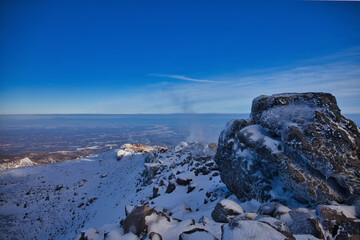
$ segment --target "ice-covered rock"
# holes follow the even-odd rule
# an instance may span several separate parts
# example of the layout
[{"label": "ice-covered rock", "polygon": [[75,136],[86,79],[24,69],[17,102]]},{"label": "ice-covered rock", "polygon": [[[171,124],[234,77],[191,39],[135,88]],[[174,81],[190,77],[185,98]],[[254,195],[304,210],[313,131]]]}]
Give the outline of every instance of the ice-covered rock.
[{"label": "ice-covered rock", "polygon": [[[227,186],[239,199],[246,200],[256,199],[262,201],[266,201],[270,199],[278,199],[285,196],[284,200],[291,198],[304,204],[314,205],[336,201],[340,203],[349,202],[360,195],[360,131],[356,124],[342,115],[337,105],[335,97],[327,93],[290,93],[267,96],[261,96],[253,100],[251,116],[250,120],[234,120],[230,121],[220,135],[215,160],[219,166],[222,180]],[[273,182],[278,178],[278,182]]]}]

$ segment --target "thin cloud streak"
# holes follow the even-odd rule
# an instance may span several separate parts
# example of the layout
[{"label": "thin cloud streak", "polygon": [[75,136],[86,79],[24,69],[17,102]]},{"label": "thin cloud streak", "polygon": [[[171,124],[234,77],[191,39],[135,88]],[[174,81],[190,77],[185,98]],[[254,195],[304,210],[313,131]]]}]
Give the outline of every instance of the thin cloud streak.
[{"label": "thin cloud streak", "polygon": [[[104,103],[103,107],[110,109],[118,109],[123,113],[137,113],[141,112],[162,113],[187,112],[200,113],[250,113],[252,100],[259,95],[268,95],[285,92],[329,92],[335,96],[342,111],[346,113],[360,113],[360,70],[359,47],[357,52],[351,51],[347,54],[340,54],[329,57],[327,62],[325,57],[318,61],[310,59],[308,63],[301,62],[290,67],[285,67],[273,69],[263,69],[245,76],[240,76],[236,74],[224,76],[212,77],[216,83],[220,83],[224,79],[227,84],[204,84],[204,82],[194,81],[190,83],[176,82],[170,82],[167,84],[158,84],[151,86],[145,86],[134,93],[119,97],[115,102]],[[124,106],[124,102],[129,103]]]},{"label": "thin cloud streak", "polygon": [[182,80],[194,82],[211,83],[216,83],[216,81],[209,80],[203,79],[196,79],[188,77],[181,75],[162,74],[148,74],[151,76],[161,77],[177,79]]}]

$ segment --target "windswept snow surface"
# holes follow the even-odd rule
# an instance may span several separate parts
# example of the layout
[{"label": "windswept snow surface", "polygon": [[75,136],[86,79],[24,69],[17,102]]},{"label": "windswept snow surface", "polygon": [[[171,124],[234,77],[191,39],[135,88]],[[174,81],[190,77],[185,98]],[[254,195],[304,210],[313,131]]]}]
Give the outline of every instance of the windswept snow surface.
[{"label": "windswept snow surface", "polygon": [[[83,230],[94,228],[103,231],[110,232],[114,239],[122,235],[119,223],[121,219],[125,218],[125,206],[147,205],[160,211],[167,211],[172,213],[171,217],[185,220],[194,219],[197,223],[203,215],[211,219],[211,212],[218,201],[223,199],[230,194],[225,186],[221,181],[217,169],[205,174],[195,174],[195,170],[204,166],[213,164],[213,156],[215,152],[206,144],[180,144],[176,149],[152,156],[152,163],[157,163],[163,168],[160,173],[152,178],[143,173],[150,154],[135,152],[124,153],[122,159],[117,161],[117,151],[113,150],[96,156],[61,163],[4,170],[0,172],[0,231],[1,239],[74,239]],[[170,193],[165,193],[168,182],[175,182],[177,178],[192,179],[190,185],[195,188],[188,194],[189,186],[176,185],[176,189]],[[207,226],[212,234],[219,238],[221,237],[221,225],[209,220]],[[158,196],[153,198],[153,187],[159,187]],[[164,185],[159,184],[163,179]]]},{"label": "windswept snow surface", "polygon": [[82,228],[98,227],[107,223],[118,223],[124,215],[124,205],[139,204],[135,199],[141,199],[140,193],[136,193],[138,179],[144,167],[144,156],[135,154],[124,158],[117,162],[116,151],[110,151],[97,156],[65,162],[40,166],[18,168],[0,172],[0,218],[2,223],[0,226],[1,238],[8,239],[71,239],[75,237],[78,230]]}]

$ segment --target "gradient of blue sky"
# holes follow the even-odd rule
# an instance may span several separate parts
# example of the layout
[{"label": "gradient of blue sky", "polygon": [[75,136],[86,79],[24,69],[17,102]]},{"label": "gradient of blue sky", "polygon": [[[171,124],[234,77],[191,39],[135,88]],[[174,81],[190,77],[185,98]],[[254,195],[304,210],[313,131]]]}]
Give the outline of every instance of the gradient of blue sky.
[{"label": "gradient of blue sky", "polygon": [[144,113],[203,112],[222,113],[249,112],[252,99],[258,95],[285,92],[320,91],[332,92],[336,97],[344,113],[360,113],[360,2],[258,1],[46,1],[0,0],[0,113]]}]

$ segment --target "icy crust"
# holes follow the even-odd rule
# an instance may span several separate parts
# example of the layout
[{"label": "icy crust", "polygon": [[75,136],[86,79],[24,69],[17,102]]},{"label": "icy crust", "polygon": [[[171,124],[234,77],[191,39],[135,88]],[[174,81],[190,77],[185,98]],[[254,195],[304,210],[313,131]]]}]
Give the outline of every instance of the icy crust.
[{"label": "icy crust", "polygon": [[221,177],[224,182],[240,199],[249,200],[254,198],[265,202],[278,194],[274,190],[274,179],[278,176],[285,192],[293,200],[312,205],[334,201],[341,203],[348,202],[360,196],[360,176],[358,170],[360,166],[360,131],[355,123],[341,115],[334,96],[327,93],[292,93],[288,94],[278,94],[270,96],[261,96],[253,100],[251,118],[247,120],[230,120],[219,137],[218,149],[215,159],[221,169]]}]

